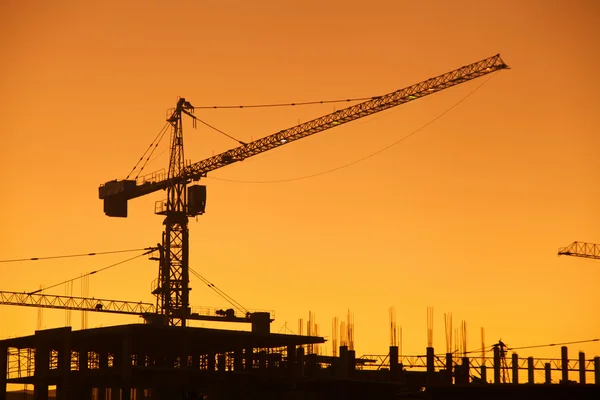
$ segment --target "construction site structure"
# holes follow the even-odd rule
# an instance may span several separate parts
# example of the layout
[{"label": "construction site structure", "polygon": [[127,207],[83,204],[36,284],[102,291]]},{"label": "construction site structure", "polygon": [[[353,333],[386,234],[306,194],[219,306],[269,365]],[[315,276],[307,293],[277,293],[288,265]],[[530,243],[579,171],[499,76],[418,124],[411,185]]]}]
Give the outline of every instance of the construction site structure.
[{"label": "construction site structure", "polygon": [[558,255],[564,255],[578,257],[600,260],[600,245],[596,244],[575,241],[570,245],[566,247],[558,249]]},{"label": "construction site structure", "polygon": [[157,307],[164,316],[166,325],[185,326],[190,315],[189,300],[189,242],[188,217],[204,214],[206,204],[206,187],[202,185],[187,185],[206,177],[209,172],[318,133],[427,96],[508,67],[498,54],[421,82],[334,112],[248,143],[241,142],[240,146],[187,166],[184,161],[183,132],[182,116],[188,116],[194,122],[198,120],[194,115],[194,106],[184,98],[180,98],[175,108],[167,119],[172,128],[169,169],[167,174],[154,174],[135,180],[113,180],[99,186],[99,198],[103,200],[105,214],[112,217],[126,217],[128,201],[160,190],[167,190],[167,201],[157,203],[155,212],[165,216],[163,238],[160,246],[161,256],[158,278],[153,292],[157,297]]},{"label": "construction site structure", "polygon": [[69,327],[36,331],[34,335],[0,340],[0,399],[7,400],[6,384],[34,385],[34,400],[48,400],[52,392],[56,399],[121,399],[125,400],[158,399],[180,400],[187,399],[354,399],[474,399],[598,399],[600,395],[600,357],[589,358],[581,351],[576,359],[569,359],[567,347],[562,345],[560,359],[521,358],[514,352],[508,360],[499,353],[504,346],[494,346],[494,359],[436,354],[433,348],[427,348],[427,355],[398,355],[398,346],[389,346],[389,354],[356,356],[356,351],[345,345],[339,346],[338,357],[308,352],[310,346],[326,341],[321,337],[281,334],[259,334],[251,332],[151,324],[134,324],[74,331]]},{"label": "construction site structure", "polygon": [[[326,130],[427,96],[509,67],[496,55],[449,72],[278,132],[192,164],[184,164],[183,116],[199,121],[194,115],[194,106],[182,97],[166,119],[172,130],[169,168],[167,174],[154,174],[136,179],[113,180],[99,186],[99,196],[104,202],[104,214],[113,217],[126,217],[128,201],[160,190],[166,190],[167,200],[156,203],[155,212],[165,217],[162,241],[157,247],[159,265],[158,278],[153,288],[156,304],[31,293],[2,292],[1,304],[142,315],[149,324],[128,325],[72,331],[70,327],[39,331],[31,336],[0,341],[0,400],[5,397],[7,383],[33,384],[35,400],[47,400],[49,386],[55,386],[58,400],[105,398],[110,390],[111,399],[183,399],[201,395],[212,399],[267,398],[274,393],[300,390],[309,393],[330,393],[328,398],[385,398],[401,389],[404,384],[396,380],[382,384],[367,379],[362,383],[355,381],[357,365],[367,364],[366,360],[357,360],[354,347],[353,322],[349,315],[347,337],[340,341],[339,361],[315,354],[304,354],[304,350],[324,341],[323,337],[276,334],[270,332],[271,313],[247,312],[238,322],[252,322],[252,332],[207,329],[186,326],[188,320],[217,317],[221,322],[237,316],[228,309],[212,313],[192,313],[189,298],[189,242],[188,217],[204,214],[206,204],[206,187],[195,183],[212,171]],[[18,375],[10,375],[16,354]],[[326,377],[300,382],[297,377]],[[321,372],[329,359],[329,372]],[[25,359],[28,373],[22,374]],[[428,366],[428,377],[434,373]]]}]

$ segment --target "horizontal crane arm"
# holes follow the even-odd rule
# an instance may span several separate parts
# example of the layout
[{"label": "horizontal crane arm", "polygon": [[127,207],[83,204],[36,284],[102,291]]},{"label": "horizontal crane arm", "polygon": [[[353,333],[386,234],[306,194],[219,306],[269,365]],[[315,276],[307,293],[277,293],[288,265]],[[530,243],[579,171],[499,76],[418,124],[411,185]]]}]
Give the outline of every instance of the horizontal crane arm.
[{"label": "horizontal crane arm", "polygon": [[577,241],[566,247],[559,249],[558,255],[563,255],[580,257],[600,260],[600,245],[596,244],[581,242],[577,242]]},{"label": "horizontal crane arm", "polygon": [[[186,167],[180,176],[173,179],[179,182],[183,181],[187,183],[206,177],[207,173],[217,169],[317,133],[426,96],[508,67],[499,54],[402,89],[383,95],[312,120],[254,141],[211,157]],[[106,200],[112,198],[117,201],[125,201],[157,191],[166,189],[173,182],[168,179],[162,180],[150,180],[138,184],[135,180],[116,180],[108,182],[99,188],[99,197]]]},{"label": "horizontal crane arm", "polygon": [[[49,308],[66,310],[85,311],[135,315],[141,316],[150,322],[154,319],[161,320],[164,316],[156,312],[156,308],[153,304],[142,302],[136,302],[78,297],[5,291],[0,291],[0,305],[24,306],[42,308]],[[193,320],[228,322],[251,322],[251,316],[252,312],[244,316],[235,315],[234,311],[229,312],[218,308],[209,308],[203,307],[190,314],[185,318]],[[270,320],[272,321],[273,311],[263,311],[271,316]],[[262,312],[256,312],[258,315]]]},{"label": "horizontal crane arm", "polygon": [[28,306],[35,307],[85,311],[99,311],[103,312],[134,315],[155,314],[156,310],[154,305],[149,303],[89,298],[65,296],[38,294],[20,293],[16,292],[0,291],[0,304],[7,305]]}]

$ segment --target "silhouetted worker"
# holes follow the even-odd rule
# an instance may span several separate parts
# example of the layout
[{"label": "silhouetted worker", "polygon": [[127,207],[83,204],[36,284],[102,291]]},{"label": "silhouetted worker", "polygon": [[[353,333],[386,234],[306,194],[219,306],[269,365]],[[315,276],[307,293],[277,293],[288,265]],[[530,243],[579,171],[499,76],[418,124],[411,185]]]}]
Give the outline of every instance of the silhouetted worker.
[{"label": "silhouetted worker", "polygon": [[505,349],[507,349],[507,347],[500,339],[497,345],[499,349],[501,359],[505,357]]}]

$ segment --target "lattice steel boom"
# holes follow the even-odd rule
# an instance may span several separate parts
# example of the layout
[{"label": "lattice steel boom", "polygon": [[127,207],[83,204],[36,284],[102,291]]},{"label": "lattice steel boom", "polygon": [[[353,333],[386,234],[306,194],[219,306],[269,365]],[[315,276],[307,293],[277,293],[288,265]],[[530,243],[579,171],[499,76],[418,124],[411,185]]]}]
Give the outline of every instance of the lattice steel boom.
[{"label": "lattice steel boom", "polygon": [[99,311],[109,313],[127,314],[132,315],[156,314],[156,309],[154,305],[149,303],[102,299],[52,295],[21,293],[4,291],[0,291],[0,304],[7,305],[25,306],[85,311]]},{"label": "lattice steel boom", "polygon": [[[426,96],[508,67],[498,54],[494,56],[399,90],[369,100],[281,131],[219,154],[185,167],[179,177],[172,179],[178,182],[183,181],[188,183],[206,176],[209,172],[294,141],[343,124]],[[99,198],[105,200],[114,197],[119,197],[124,200],[139,197],[160,190],[166,189],[173,181],[169,179],[155,180],[158,176],[151,176],[148,181],[144,181],[139,184],[135,181],[119,180],[113,180],[99,187]]]},{"label": "lattice steel boom", "polygon": [[566,247],[558,249],[558,255],[563,255],[594,259],[600,260],[600,245],[596,244],[575,241],[570,245]]},{"label": "lattice steel boom", "polygon": [[[64,310],[84,311],[133,315],[144,317],[148,322],[156,322],[164,317],[153,303],[137,302],[79,297],[32,293],[0,291],[0,305],[23,306],[41,308],[48,308]],[[210,307],[198,307],[186,318],[192,320],[237,322],[252,323],[251,315],[237,315],[233,309],[226,310]],[[267,313],[273,316],[273,311],[260,311],[250,313]]]}]

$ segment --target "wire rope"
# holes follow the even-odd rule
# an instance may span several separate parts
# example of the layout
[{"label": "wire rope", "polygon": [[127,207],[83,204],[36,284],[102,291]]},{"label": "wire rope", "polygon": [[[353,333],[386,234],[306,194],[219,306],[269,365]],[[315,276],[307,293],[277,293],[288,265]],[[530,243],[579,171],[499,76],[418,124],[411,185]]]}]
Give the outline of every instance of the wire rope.
[{"label": "wire rope", "polygon": [[157,139],[161,140],[164,135],[165,131],[166,133],[166,128],[169,124],[168,125],[168,121],[162,128],[153,140],[149,146],[144,152],[140,158],[129,173],[125,179],[128,179],[129,177],[135,170],[146,154],[152,147],[157,140]]},{"label": "wire rope", "polygon": [[370,100],[375,99],[380,96],[370,96],[372,97],[367,97],[344,99],[314,101],[283,103],[260,104],[244,105],[224,105],[220,106],[218,105],[193,107],[196,109],[232,109],[255,108],[284,107],[287,106],[300,106],[309,105],[326,104],[346,102],[350,102]]},{"label": "wire rope", "polygon": [[224,299],[236,308],[243,312],[244,314],[248,314],[248,310],[230,296],[223,291],[204,277],[191,268],[188,267],[189,271],[191,272],[210,288],[212,289]]},{"label": "wire rope", "polygon": [[257,181],[239,180],[220,178],[212,176],[208,178],[226,182],[237,183],[262,184],[268,184],[289,182],[307,179],[331,173],[351,166],[375,156],[406,140],[424,129],[438,120],[458,106],[490,80],[495,75],[491,75],[490,77],[453,105],[431,120],[409,134],[382,148],[361,158],[331,169],[303,176],[283,179],[264,181]]},{"label": "wire rope", "polygon": [[42,288],[28,293],[26,293],[30,295],[38,293],[58,286],[78,280],[90,275],[105,271],[109,269],[133,260],[148,254],[156,250],[155,248],[151,248],[145,252],[136,256],[130,258],[107,266],[90,272],[86,274],[58,283],[48,286]]},{"label": "wire rope", "polygon": [[150,250],[150,248],[140,248],[138,249],[133,249],[112,251],[98,252],[94,252],[78,254],[62,255],[57,256],[37,257],[26,258],[16,259],[0,260],[0,263],[18,262],[27,261],[32,261],[53,259],[70,258],[77,257],[90,256],[112,254],[130,252],[146,250]]}]

